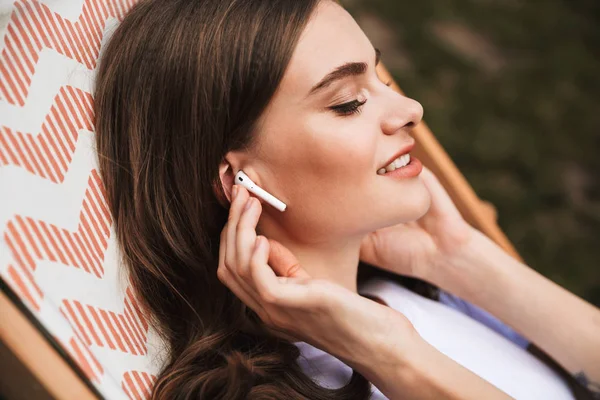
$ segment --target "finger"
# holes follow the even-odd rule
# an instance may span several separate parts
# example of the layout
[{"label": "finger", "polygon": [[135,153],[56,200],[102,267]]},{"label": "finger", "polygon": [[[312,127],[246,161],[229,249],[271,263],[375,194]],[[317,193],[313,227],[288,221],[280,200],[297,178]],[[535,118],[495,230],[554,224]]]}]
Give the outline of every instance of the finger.
[{"label": "finger", "polygon": [[258,300],[259,297],[257,293],[253,295],[246,290],[242,286],[236,278],[235,274],[231,272],[225,264],[225,256],[227,244],[227,237],[228,223],[226,223],[221,233],[220,239],[219,262],[217,273],[219,280],[227,287],[245,304],[254,310],[259,316],[264,314],[264,309]]},{"label": "finger", "polygon": [[249,198],[251,201],[249,210],[243,210],[238,225],[236,235],[236,244],[237,248],[236,252],[237,260],[237,272],[246,283],[254,286],[249,275],[249,264],[256,242],[256,227],[262,211],[262,207],[259,201],[254,198]]},{"label": "finger", "polygon": [[236,237],[237,227],[240,217],[241,212],[245,203],[249,196],[248,191],[243,187],[237,185],[237,195],[231,205],[227,223],[228,227],[227,232],[227,241],[225,257],[225,264],[232,272],[237,274],[237,254]]},{"label": "finger", "polygon": [[379,262],[379,259],[377,251],[377,232],[372,232],[364,237],[361,241],[360,250],[359,249],[360,260],[376,266]]},{"label": "finger", "polygon": [[264,320],[266,313],[264,308],[256,298],[244,288],[230,271],[228,268],[222,268],[219,273],[219,278],[223,284],[231,290],[237,298],[241,300],[246,306],[250,307],[253,311],[259,315],[262,320]]},{"label": "finger", "polygon": [[278,276],[285,277],[310,278],[311,277],[305,269],[301,267],[298,260],[289,249],[276,240],[268,239],[270,246],[270,252],[268,260],[268,263],[273,269]]},{"label": "finger", "polygon": [[274,300],[279,282],[274,271],[267,263],[269,252],[268,241],[262,236],[258,236],[250,261],[250,272],[253,282],[260,297],[269,304]]},{"label": "finger", "polygon": [[380,258],[379,250],[389,247],[388,243],[391,237],[393,240],[395,249],[402,247],[404,243],[410,243],[413,241],[407,241],[415,232],[414,228],[405,224],[399,224],[379,229],[367,235],[361,240],[360,253],[360,259],[372,265],[381,266],[384,260]]},{"label": "finger", "polygon": [[290,306],[306,306],[306,303],[312,300],[308,294],[308,285],[305,284],[311,280],[305,278],[303,279],[282,279],[282,277],[277,277],[272,267],[267,263],[269,258],[271,241],[262,236],[258,236],[257,241],[257,247],[254,251],[250,263],[250,267],[254,282],[257,288],[257,292],[266,303]]},{"label": "finger", "polygon": [[421,174],[422,180],[431,194],[431,204],[429,212],[438,216],[451,217],[462,217],[447,192],[434,174],[429,169],[424,167]]},{"label": "finger", "polygon": [[228,223],[226,223],[223,228],[220,235],[219,248],[219,256],[217,272],[222,268],[225,268],[225,260],[226,246],[227,242],[226,239],[227,235]]}]

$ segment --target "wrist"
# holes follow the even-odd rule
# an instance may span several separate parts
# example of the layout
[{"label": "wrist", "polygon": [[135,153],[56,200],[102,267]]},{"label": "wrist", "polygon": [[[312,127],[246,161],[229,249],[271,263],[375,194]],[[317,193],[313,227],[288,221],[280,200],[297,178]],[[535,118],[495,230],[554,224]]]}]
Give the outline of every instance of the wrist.
[{"label": "wrist", "polygon": [[449,255],[438,259],[427,280],[444,290],[464,298],[470,298],[475,292],[479,292],[497,279],[502,270],[500,266],[514,260],[501,249],[498,245],[477,229],[471,227],[469,238],[464,244]]},{"label": "wrist", "polygon": [[429,346],[412,326],[410,331],[400,335],[402,343],[388,340],[379,342],[375,341],[370,342],[370,351],[371,357],[356,368],[362,375],[376,386],[382,393],[389,393],[393,391],[392,387],[401,387],[405,394],[416,393],[426,387],[428,378],[421,365],[422,349]]}]

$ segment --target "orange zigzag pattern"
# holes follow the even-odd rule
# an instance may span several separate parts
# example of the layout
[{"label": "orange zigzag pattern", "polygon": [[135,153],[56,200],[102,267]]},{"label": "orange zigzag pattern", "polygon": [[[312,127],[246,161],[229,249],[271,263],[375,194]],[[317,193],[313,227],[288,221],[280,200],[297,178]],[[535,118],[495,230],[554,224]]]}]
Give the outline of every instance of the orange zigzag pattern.
[{"label": "orange zigzag pattern", "polygon": [[33,0],[22,0],[14,2],[14,8],[9,21],[4,39],[5,47],[0,57],[0,97],[12,104],[23,106],[28,95],[31,79],[34,74],[40,51],[44,48],[51,48],[62,54],[83,64],[92,71],[95,67],[99,53],[103,30],[106,20],[111,16],[121,20],[127,11],[132,7],[135,0],[86,0],[77,21],[73,23],[52,11],[45,5]]},{"label": "orange zigzag pattern", "polygon": [[49,260],[83,269],[99,278],[103,278],[104,272],[103,267],[104,253],[108,245],[112,220],[108,209],[105,203],[105,193],[99,176],[96,170],[92,170],[82,205],[77,232],[71,232],[48,223],[30,218],[17,215],[7,224],[7,228],[4,232],[4,239],[22,272],[29,276],[31,271],[36,269],[36,260]]},{"label": "orange zigzag pattern", "polygon": [[61,341],[57,336],[55,338],[76,362],[90,380],[99,383],[99,377],[103,375],[104,371],[103,367],[87,347],[83,345],[73,336],[66,342]]},{"label": "orange zigzag pattern", "polygon": [[93,116],[93,101],[90,94],[70,86],[61,87],[59,92],[55,97],[49,112],[46,116],[38,134],[21,133],[4,126],[0,126],[0,164],[12,164],[24,167],[27,171],[48,179],[55,183],[62,182],[72,160],[78,137],[78,130],[83,129],[93,130],[94,125]]},{"label": "orange zigzag pattern", "polygon": [[122,388],[131,400],[143,400],[149,398],[154,384],[157,377],[146,372],[134,371],[129,371],[123,374],[123,379],[121,383]]},{"label": "orange zigzag pattern", "polygon": [[60,310],[69,321],[85,344],[89,346],[93,344],[99,347],[106,347],[135,355],[143,355],[147,353],[146,341],[147,337],[148,325],[137,304],[132,289],[128,288],[126,292],[123,313],[117,313],[89,305],[84,305],[76,300],[64,300]]}]

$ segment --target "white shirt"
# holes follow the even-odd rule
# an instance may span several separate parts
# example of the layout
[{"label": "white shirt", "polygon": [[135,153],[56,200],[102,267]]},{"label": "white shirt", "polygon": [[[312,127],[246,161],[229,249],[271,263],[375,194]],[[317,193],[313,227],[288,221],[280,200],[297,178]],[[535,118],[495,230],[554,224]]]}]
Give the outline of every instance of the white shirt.
[{"label": "white shirt", "polygon": [[[411,322],[422,337],[438,350],[516,399],[570,400],[574,399],[570,389],[561,377],[548,366],[514,342],[484,324],[445,304],[424,297],[415,293],[393,281],[375,277],[361,285],[358,290],[360,294],[376,296],[385,301],[390,307],[403,313]],[[305,342],[295,342],[301,353],[299,363],[306,374],[323,386],[329,388],[339,388],[348,383],[353,370],[337,358]],[[373,384],[373,400],[387,399]]]}]

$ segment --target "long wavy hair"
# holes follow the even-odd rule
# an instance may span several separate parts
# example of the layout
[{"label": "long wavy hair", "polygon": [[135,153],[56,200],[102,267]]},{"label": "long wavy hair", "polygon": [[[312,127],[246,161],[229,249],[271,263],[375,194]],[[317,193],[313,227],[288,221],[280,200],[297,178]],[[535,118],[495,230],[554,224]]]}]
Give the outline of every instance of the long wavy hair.
[{"label": "long wavy hair", "polygon": [[[346,385],[337,389],[323,388],[305,375],[297,362],[300,352],[295,344],[267,333],[259,317],[218,280],[217,274],[220,233],[228,219],[228,204],[222,205],[217,196],[225,197],[219,180],[218,167],[227,152],[252,147],[255,134],[255,125],[280,83],[300,35],[320,0],[142,0],[131,9],[112,34],[101,55],[94,89],[96,142],[100,171],[106,189],[119,247],[133,287],[150,322],[167,345],[168,354],[154,387],[152,399],[368,399],[373,391],[370,383],[356,370]],[[420,281],[397,277],[362,263],[359,267],[359,283],[374,275],[384,275],[433,298],[436,289]]]}]

